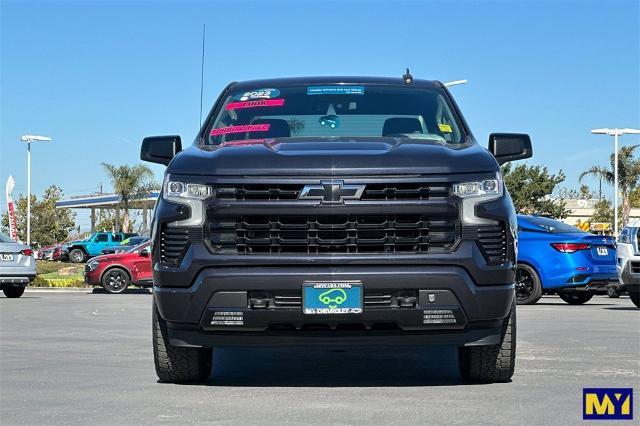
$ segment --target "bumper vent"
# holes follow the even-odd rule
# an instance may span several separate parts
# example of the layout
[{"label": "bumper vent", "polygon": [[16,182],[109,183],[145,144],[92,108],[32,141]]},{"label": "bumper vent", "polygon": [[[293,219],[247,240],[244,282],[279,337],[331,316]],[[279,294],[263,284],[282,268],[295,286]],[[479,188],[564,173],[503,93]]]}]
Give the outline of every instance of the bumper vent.
[{"label": "bumper vent", "polygon": [[207,241],[215,253],[259,254],[299,253],[304,254],[363,253],[413,253],[448,252],[453,249],[458,239],[459,231],[459,223],[456,217],[429,217],[421,215],[350,215],[342,216],[244,216],[236,218],[218,217],[209,222],[209,234]]},{"label": "bumper vent", "polygon": [[[444,199],[450,195],[450,185],[445,183],[415,183],[376,183],[366,184],[365,189],[360,199],[364,201],[379,200],[417,200]],[[216,187],[216,198],[223,200],[297,200],[305,184],[241,184],[228,186],[222,185]]]},{"label": "bumper vent", "polygon": [[[417,297],[417,292],[414,290],[400,290],[394,291],[391,290],[387,291],[383,291],[369,292],[365,291],[364,298],[364,305],[369,308],[397,308],[401,306],[403,298],[409,296]],[[266,307],[268,309],[301,309],[302,305],[301,291],[288,291],[286,292],[253,292],[249,293],[249,298],[256,297],[269,301]]]},{"label": "bumper vent", "polygon": [[507,252],[507,245],[506,232],[504,224],[484,226],[464,227],[462,235],[463,239],[476,241],[487,263],[491,265],[498,265],[506,262]]},{"label": "bumper vent", "polygon": [[160,246],[160,256],[162,263],[166,265],[166,266],[175,267],[179,266],[189,245],[189,228],[168,227],[164,227],[162,231]]}]

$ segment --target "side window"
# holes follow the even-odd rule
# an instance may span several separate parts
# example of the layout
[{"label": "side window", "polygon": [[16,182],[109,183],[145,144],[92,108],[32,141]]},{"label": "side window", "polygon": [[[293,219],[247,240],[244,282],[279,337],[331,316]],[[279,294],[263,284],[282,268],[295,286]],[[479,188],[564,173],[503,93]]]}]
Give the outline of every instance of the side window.
[{"label": "side window", "polygon": [[94,241],[97,242],[108,242],[108,235],[106,234],[98,234],[95,239]]},{"label": "side window", "polygon": [[114,242],[118,242],[122,241],[122,235],[120,234],[113,234],[112,237],[112,241]]}]

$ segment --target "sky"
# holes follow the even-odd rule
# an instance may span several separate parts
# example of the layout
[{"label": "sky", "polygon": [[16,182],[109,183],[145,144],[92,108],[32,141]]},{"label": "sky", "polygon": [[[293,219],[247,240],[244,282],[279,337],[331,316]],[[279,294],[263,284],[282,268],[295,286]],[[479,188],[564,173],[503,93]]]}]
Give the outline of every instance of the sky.
[{"label": "sky", "polygon": [[[534,145],[534,157],[527,163],[545,165],[553,174],[562,169],[567,176],[564,187],[579,188],[578,175],[593,164],[607,165],[614,145],[610,137],[591,135],[588,130],[601,127],[640,127],[640,1],[615,1],[391,2],[335,1],[243,2],[115,2],[37,2],[0,0],[0,181],[2,189],[9,173],[17,180],[13,196],[26,193],[26,145],[18,140],[22,134],[40,134],[52,137],[54,141],[32,145],[32,191],[39,196],[51,184],[59,185],[69,197],[111,188],[100,163],[138,164],[141,138],[152,135],[179,134],[187,145],[194,139],[199,126],[202,25],[206,24],[204,90],[205,114],[221,91],[231,81],[287,76],[346,75],[401,76],[407,66],[415,77],[445,81],[467,79],[469,83],[451,89],[478,142],[486,146],[490,132],[529,132]],[[621,144],[640,144],[640,134],[621,137]],[[86,213],[77,217],[84,229],[89,225]],[[151,165],[160,182],[164,167]],[[584,181],[597,191],[598,182],[589,178]],[[0,211],[6,210],[3,194]]]}]

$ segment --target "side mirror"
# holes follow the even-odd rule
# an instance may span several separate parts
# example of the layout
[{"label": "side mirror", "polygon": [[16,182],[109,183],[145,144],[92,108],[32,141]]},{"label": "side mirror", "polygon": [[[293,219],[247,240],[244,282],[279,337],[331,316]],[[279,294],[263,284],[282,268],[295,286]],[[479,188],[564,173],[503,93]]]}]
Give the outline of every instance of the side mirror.
[{"label": "side mirror", "polygon": [[140,160],[166,165],[168,165],[175,155],[182,150],[181,140],[180,136],[156,136],[152,137],[147,137],[143,139],[140,154]]},{"label": "side mirror", "polygon": [[500,165],[510,161],[520,160],[532,157],[533,152],[531,140],[528,134],[506,133],[492,133],[489,137],[489,144],[488,149],[494,156]]},{"label": "side mirror", "polygon": [[148,257],[150,253],[149,249],[147,247],[139,252],[139,255],[142,257]]}]

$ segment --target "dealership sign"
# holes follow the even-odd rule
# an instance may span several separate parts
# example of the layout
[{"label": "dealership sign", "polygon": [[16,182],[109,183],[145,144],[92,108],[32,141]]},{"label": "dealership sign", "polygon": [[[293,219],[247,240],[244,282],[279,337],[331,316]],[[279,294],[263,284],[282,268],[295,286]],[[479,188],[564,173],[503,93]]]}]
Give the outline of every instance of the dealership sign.
[{"label": "dealership sign", "polygon": [[9,235],[12,240],[17,241],[17,225],[16,220],[15,205],[12,199],[11,194],[15,185],[15,181],[11,175],[9,175],[6,185],[5,192],[7,202],[7,206],[9,223]]}]

